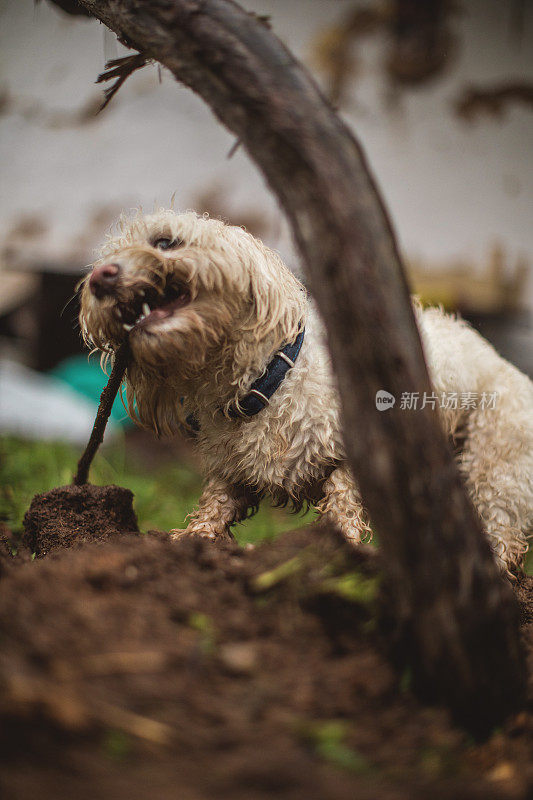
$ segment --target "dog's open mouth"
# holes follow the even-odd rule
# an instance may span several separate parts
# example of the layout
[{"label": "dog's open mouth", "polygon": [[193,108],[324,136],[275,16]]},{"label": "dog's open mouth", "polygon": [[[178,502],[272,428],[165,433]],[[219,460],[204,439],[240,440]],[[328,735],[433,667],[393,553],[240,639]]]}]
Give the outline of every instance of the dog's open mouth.
[{"label": "dog's open mouth", "polygon": [[162,321],[172,316],[175,312],[189,303],[191,299],[190,292],[182,285],[177,284],[166,286],[162,293],[153,288],[141,289],[132,301],[125,304],[117,303],[115,312],[123,327],[126,332],[148,328],[151,323]]}]

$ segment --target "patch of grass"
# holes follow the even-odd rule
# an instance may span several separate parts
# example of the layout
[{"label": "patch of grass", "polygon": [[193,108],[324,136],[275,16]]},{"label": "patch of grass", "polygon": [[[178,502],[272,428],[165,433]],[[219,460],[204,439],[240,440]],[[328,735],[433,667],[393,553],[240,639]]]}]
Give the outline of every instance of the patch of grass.
[{"label": "patch of grass", "polygon": [[295,727],[297,735],[305,742],[311,746],[319,757],[340,768],[352,772],[362,774],[370,771],[371,767],[364,756],[346,744],[345,740],[349,732],[349,727],[347,723],[341,720],[310,721],[306,720],[297,722]]},{"label": "patch of grass", "polygon": [[124,761],[130,754],[132,749],[132,745],[128,736],[121,731],[110,729],[104,733],[102,745],[105,755],[110,759],[114,761]]},{"label": "patch of grass", "polygon": [[419,755],[420,768],[430,777],[452,777],[457,776],[460,767],[457,756],[447,745],[441,746],[427,746],[422,748]]},{"label": "patch of grass", "polygon": [[[174,463],[147,472],[143,464],[127,460],[124,440],[120,439],[98,451],[91,469],[91,482],[102,485],[113,483],[130,489],[135,497],[134,505],[141,530],[146,531],[154,528],[164,530],[186,526],[186,516],[193,511],[201,492],[201,477],[186,464]],[[21,531],[23,517],[34,495],[71,482],[83,448],[59,442],[29,441],[15,437],[0,437],[0,519],[15,533]],[[267,499],[254,517],[233,527],[233,531],[239,545],[277,538],[280,533],[301,527],[316,518],[313,512],[295,515],[284,509],[270,507]],[[533,549],[526,558],[525,571],[533,575]],[[363,589],[348,584],[336,585],[339,592]]]},{"label": "patch of grass", "polygon": [[[91,482],[100,485],[113,483],[130,489],[135,497],[134,505],[141,530],[146,531],[153,528],[164,530],[186,526],[186,516],[193,511],[201,492],[201,477],[186,464],[174,462],[149,471],[144,464],[126,456],[125,441],[120,439],[98,451],[91,469]],[[70,483],[83,448],[57,442],[29,441],[14,437],[3,437],[0,441],[0,517],[14,533],[21,530],[23,517],[34,495]],[[282,509],[271,508],[266,500],[256,515],[233,529],[239,545],[274,538],[282,532],[301,526],[312,520],[314,515],[310,512],[304,516],[295,516]]]},{"label": "patch of grass", "polygon": [[253,580],[252,584],[255,591],[260,592],[265,592],[299,572],[306,566],[304,556],[305,552],[282,563],[274,568],[259,575]]},{"label": "patch of grass", "polygon": [[376,599],[380,582],[380,578],[376,576],[365,576],[356,571],[352,571],[341,576],[328,578],[322,581],[320,585],[321,589],[337,595],[345,600],[362,605],[371,605]]},{"label": "patch of grass", "polygon": [[413,683],[413,675],[412,670],[407,666],[403,671],[399,683],[399,688],[401,693],[405,694],[411,691]]},{"label": "patch of grass", "polygon": [[213,655],[216,645],[216,630],[212,619],[206,614],[199,612],[195,612],[190,614],[188,621],[189,626],[200,634],[200,649],[204,655]]}]

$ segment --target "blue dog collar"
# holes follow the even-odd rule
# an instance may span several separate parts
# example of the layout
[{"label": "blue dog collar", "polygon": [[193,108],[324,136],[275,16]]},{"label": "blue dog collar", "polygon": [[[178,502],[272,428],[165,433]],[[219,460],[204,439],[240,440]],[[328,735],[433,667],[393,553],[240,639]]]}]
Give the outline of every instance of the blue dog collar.
[{"label": "blue dog collar", "polygon": [[[275,354],[262,375],[253,383],[248,392],[242,399],[236,401],[229,407],[228,414],[231,419],[248,418],[254,416],[269,404],[270,399],[282,383],[287,373],[294,365],[300,352],[304,338],[305,328],[303,328],[294,342],[287,345]],[[199,432],[199,424],[195,414],[187,416],[187,424],[193,432]]]},{"label": "blue dog collar", "polygon": [[293,367],[301,349],[304,337],[305,329],[302,329],[295,341],[285,346],[282,350],[278,351],[269,363],[264,374],[253,383],[248,392],[241,400],[237,400],[229,409],[229,416],[234,419],[254,416],[269,404],[270,399],[281,384],[288,370]]}]

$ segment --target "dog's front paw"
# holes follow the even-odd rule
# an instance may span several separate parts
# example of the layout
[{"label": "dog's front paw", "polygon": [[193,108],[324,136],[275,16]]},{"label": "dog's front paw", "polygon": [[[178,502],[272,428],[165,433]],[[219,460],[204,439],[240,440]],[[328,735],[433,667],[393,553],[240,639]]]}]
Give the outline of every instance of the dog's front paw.
[{"label": "dog's front paw", "polygon": [[171,539],[178,540],[193,535],[200,536],[205,539],[214,540],[218,538],[213,530],[208,530],[205,526],[201,527],[193,527],[189,526],[184,529],[171,529],[169,532]]},{"label": "dog's front paw", "polygon": [[222,530],[214,525],[209,523],[193,523],[188,525],[186,529],[172,529],[168,532],[173,540],[178,540],[186,536],[196,535],[208,540],[213,541],[229,540],[233,541],[234,538],[229,527],[226,527]]}]

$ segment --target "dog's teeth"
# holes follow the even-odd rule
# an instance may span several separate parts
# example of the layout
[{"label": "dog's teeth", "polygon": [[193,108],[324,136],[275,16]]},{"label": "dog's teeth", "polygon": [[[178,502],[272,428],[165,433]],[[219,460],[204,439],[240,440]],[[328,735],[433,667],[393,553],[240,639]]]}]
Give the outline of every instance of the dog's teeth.
[{"label": "dog's teeth", "polygon": [[139,296],[142,297],[146,296],[145,295],[145,291],[144,290],[140,290],[139,292]]},{"label": "dog's teeth", "polygon": [[144,315],[144,316],[148,316],[151,312],[151,310],[148,304],[148,303],[145,302],[142,306],[142,311]]},{"label": "dog's teeth", "polygon": [[125,330],[128,332],[132,330],[134,326],[124,323],[123,326],[124,330]]},{"label": "dog's teeth", "polygon": [[120,319],[122,318],[122,314],[120,310],[120,309],[117,308],[115,311],[116,316]]}]

